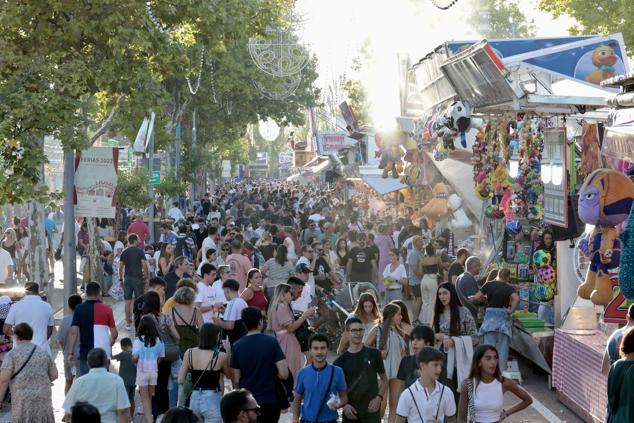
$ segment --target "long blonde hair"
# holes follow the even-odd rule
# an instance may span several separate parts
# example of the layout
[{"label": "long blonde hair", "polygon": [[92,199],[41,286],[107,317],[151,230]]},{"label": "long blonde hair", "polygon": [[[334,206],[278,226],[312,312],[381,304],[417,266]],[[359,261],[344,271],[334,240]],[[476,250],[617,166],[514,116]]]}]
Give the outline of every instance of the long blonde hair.
[{"label": "long blonde hair", "polygon": [[267,329],[272,331],[272,323],[274,314],[276,313],[277,307],[282,301],[283,295],[291,291],[290,285],[283,283],[275,288],[273,299],[269,306],[267,317]]}]

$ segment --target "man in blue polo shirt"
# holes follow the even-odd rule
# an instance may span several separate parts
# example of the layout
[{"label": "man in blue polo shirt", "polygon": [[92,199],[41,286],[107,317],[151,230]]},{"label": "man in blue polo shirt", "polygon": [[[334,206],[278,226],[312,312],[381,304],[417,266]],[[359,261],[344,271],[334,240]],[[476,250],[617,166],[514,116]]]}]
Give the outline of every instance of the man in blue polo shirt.
[{"label": "man in blue polo shirt", "polygon": [[[330,364],[326,361],[329,345],[328,338],[323,334],[318,333],[310,337],[309,346],[312,364],[299,370],[294,392],[294,401],[292,407],[293,421],[300,421],[304,423],[327,423],[336,422],[338,418],[337,409],[347,405],[347,387],[343,370],[339,367]],[[333,397],[336,393],[338,398]],[[301,421],[299,418],[301,413]]]}]

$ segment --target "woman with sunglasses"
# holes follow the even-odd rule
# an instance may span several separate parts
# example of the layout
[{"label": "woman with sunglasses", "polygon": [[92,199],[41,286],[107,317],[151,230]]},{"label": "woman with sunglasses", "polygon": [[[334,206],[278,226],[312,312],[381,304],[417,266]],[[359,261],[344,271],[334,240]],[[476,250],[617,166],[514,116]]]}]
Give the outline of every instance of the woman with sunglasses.
[{"label": "woman with sunglasses", "polygon": [[226,264],[227,257],[231,254],[231,249],[229,243],[230,242],[221,242],[219,243],[220,249],[220,254],[217,254],[216,259],[211,263],[218,268]]}]

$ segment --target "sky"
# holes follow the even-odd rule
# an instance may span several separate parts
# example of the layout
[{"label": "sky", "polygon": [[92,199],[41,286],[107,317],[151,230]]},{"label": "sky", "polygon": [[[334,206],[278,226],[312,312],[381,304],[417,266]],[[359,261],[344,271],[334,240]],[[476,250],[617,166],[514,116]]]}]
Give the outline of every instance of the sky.
[{"label": "sky", "polygon": [[[445,11],[438,9],[428,0],[298,0],[296,9],[302,18],[298,25],[303,41],[308,44],[312,52],[317,55],[319,76],[317,84],[322,90],[342,74],[362,81],[372,104],[372,115],[375,125],[383,130],[394,126],[394,117],[399,115],[397,54],[409,54],[414,63],[446,40],[479,39],[464,20],[470,12],[470,1],[460,0],[451,8]],[[537,37],[565,36],[572,20],[564,18],[554,20],[550,14],[537,11],[536,0],[520,0],[520,6],[527,16],[534,19],[537,25]],[[364,41],[368,39],[376,60],[356,76],[351,69],[352,63]]]}]

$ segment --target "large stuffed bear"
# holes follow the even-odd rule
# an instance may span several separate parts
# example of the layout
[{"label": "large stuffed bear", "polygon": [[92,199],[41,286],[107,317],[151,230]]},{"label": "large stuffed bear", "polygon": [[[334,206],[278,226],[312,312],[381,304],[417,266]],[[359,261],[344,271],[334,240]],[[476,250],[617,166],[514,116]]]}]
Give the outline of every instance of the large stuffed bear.
[{"label": "large stuffed bear", "polygon": [[454,193],[449,196],[448,201],[448,206],[451,210],[452,216],[449,222],[449,228],[453,230],[464,229],[472,226],[472,222],[470,220],[467,216],[462,206],[462,199],[458,195]]},{"label": "large stuffed bear", "polygon": [[634,183],[624,174],[618,171],[600,168],[592,172],[586,179],[579,192],[578,212],[580,220],[587,224],[595,225],[594,231],[580,241],[580,249],[590,258],[591,263],[584,283],[578,287],[578,294],[581,298],[590,299],[595,305],[606,305],[612,300],[613,294],[608,270],[618,268],[620,259],[620,241],[615,226],[623,222],[628,216],[634,200]]}]

